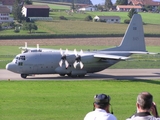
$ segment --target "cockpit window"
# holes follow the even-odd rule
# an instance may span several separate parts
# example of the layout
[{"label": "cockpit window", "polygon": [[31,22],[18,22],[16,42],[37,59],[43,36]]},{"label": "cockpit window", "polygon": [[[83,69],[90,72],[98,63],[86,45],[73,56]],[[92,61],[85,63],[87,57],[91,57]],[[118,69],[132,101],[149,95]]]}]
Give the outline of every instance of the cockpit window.
[{"label": "cockpit window", "polygon": [[18,66],[23,66],[23,62],[18,62]]},{"label": "cockpit window", "polygon": [[25,60],[25,56],[20,56],[20,58],[21,60]]},{"label": "cockpit window", "polygon": [[23,62],[18,61],[21,60],[26,60],[26,57],[24,56],[16,56],[14,60],[13,58],[13,61],[14,63],[19,65],[20,66],[24,65],[23,64]]}]

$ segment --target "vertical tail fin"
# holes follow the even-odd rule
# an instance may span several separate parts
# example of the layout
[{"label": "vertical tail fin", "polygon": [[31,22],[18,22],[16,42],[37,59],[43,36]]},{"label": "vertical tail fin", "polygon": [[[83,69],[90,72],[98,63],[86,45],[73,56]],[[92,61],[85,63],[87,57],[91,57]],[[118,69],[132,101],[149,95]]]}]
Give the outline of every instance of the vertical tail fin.
[{"label": "vertical tail fin", "polygon": [[143,24],[141,16],[138,14],[134,14],[128,27],[126,31],[122,41],[120,45],[120,46],[113,48],[107,50],[111,51],[109,50],[118,51],[146,51],[146,49],[144,37]]}]

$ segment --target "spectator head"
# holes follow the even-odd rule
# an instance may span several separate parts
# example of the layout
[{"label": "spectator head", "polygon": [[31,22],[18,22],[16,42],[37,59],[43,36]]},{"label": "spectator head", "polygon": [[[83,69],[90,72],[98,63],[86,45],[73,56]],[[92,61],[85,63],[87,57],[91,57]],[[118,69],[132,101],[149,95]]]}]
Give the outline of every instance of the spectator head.
[{"label": "spectator head", "polygon": [[153,96],[148,92],[144,92],[140,93],[137,97],[137,103],[140,107],[142,110],[150,110],[152,106],[153,102]]},{"label": "spectator head", "polygon": [[109,95],[103,94],[98,94],[94,96],[94,104],[96,104],[98,108],[105,109],[107,105],[108,107],[110,104],[110,99],[111,99]]}]

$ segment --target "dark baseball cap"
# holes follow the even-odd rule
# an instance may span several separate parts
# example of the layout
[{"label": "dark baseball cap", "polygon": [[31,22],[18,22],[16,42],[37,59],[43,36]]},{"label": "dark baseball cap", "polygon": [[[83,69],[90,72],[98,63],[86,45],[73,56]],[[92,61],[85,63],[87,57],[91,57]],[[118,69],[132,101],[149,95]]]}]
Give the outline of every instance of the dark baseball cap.
[{"label": "dark baseball cap", "polygon": [[103,94],[96,94],[94,97],[94,103],[98,104],[96,105],[109,104],[110,100],[111,99],[109,95]]}]

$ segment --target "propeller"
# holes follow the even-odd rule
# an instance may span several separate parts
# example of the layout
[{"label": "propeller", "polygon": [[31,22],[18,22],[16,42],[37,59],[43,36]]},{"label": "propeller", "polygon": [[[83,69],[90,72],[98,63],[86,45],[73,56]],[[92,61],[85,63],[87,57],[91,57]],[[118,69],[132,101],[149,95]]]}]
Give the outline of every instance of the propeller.
[{"label": "propeller", "polygon": [[27,51],[27,42],[25,42],[25,48]]},{"label": "propeller", "polygon": [[60,49],[60,52],[62,56],[60,61],[59,64],[61,68],[64,61],[66,68],[68,68],[69,64],[66,58],[66,54],[68,53],[68,49],[67,48],[65,52],[62,51],[62,49]]},{"label": "propeller", "polygon": [[73,65],[75,69],[79,63],[81,69],[82,69],[84,65],[83,64],[81,61],[81,56],[83,53],[82,49],[79,54],[77,53],[76,49],[74,49],[74,53],[76,57],[74,64]]},{"label": "propeller", "polygon": [[37,44],[37,51],[39,51],[39,44]]}]

